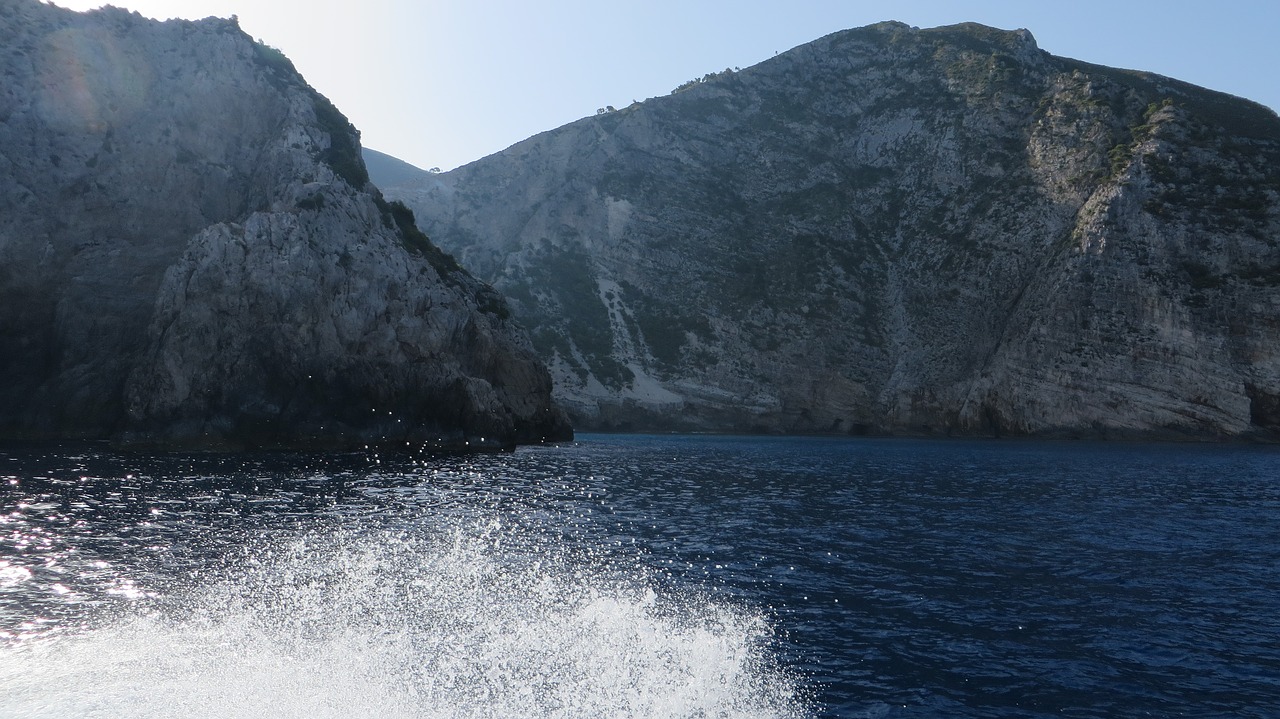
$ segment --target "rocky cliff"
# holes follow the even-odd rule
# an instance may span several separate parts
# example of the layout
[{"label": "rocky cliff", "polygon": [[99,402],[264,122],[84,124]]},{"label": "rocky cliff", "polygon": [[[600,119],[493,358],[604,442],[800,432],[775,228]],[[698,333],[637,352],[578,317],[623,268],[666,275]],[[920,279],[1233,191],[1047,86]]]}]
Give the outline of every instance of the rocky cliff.
[{"label": "rocky cliff", "polygon": [[575,122],[448,173],[424,176],[383,189],[411,205],[439,244],[506,294],[553,370],[560,396],[582,426],[804,432],[1141,437],[1276,437],[1280,419],[1280,120],[1263,106],[1155,75],[1096,66],[1042,52],[1029,33],[966,25],[923,30],[889,23],[833,34],[744,70],[712,74],[663,97]]},{"label": "rocky cliff", "polygon": [[368,179],[355,129],[328,101],[308,86],[282,54],[249,38],[232,20],[154,22],[115,8],[79,14],[32,0],[0,0],[0,278],[0,437],[105,438],[164,445],[337,447],[369,442],[494,446],[568,436],[563,414],[550,404],[550,375],[512,322],[502,297],[467,274],[422,235],[406,207],[386,201]]}]

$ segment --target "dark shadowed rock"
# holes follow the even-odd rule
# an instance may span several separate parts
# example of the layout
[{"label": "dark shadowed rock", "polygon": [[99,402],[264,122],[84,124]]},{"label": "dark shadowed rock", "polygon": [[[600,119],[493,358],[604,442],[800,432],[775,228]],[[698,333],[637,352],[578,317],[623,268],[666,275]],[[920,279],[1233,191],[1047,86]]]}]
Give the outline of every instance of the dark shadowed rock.
[{"label": "dark shadowed rock", "polygon": [[417,230],[407,209],[385,201],[367,179],[356,131],[334,107],[305,83],[282,54],[251,39],[231,20],[155,22],[114,8],[80,14],[28,0],[0,0],[0,214],[0,436],[102,438],[170,446],[347,446],[369,442],[495,447],[569,436],[563,414],[550,403],[550,379],[497,292],[475,280]]},{"label": "dark shadowed rock", "polygon": [[741,71],[711,75],[670,95],[575,122],[453,171],[382,188],[415,208],[432,237],[505,294],[552,369],[560,398],[583,426],[803,432],[1142,437],[1275,437],[1280,416],[1280,120],[1263,106],[1159,76],[1054,57],[1038,49],[1030,34],[969,25],[924,30],[886,23],[831,35]]}]

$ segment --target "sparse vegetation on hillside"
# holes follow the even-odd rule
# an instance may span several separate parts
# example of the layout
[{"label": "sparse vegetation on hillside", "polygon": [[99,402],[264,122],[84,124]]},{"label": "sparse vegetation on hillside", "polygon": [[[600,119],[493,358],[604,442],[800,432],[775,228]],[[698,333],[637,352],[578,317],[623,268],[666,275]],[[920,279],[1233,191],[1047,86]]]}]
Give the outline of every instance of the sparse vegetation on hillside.
[{"label": "sparse vegetation on hillside", "polygon": [[298,76],[295,66],[281,50],[261,42],[254,42],[254,59],[260,65],[268,69],[276,78],[281,80],[294,78]]},{"label": "sparse vegetation on hillside", "polygon": [[448,279],[452,274],[462,269],[454,257],[439,248],[418,228],[414,214],[404,203],[397,200],[388,202],[379,195],[375,195],[375,200],[381,212],[384,225],[389,229],[398,230],[406,249],[413,253],[426,258],[442,277]]},{"label": "sparse vegetation on hillside", "polygon": [[735,70],[731,68],[727,68],[719,72],[709,73],[699,78],[695,78],[679,85],[671,93],[673,95],[701,84],[706,83],[718,78],[734,75]]},{"label": "sparse vegetation on hillside", "polygon": [[363,189],[369,180],[367,170],[360,152],[359,132],[329,100],[319,93],[312,90],[313,103],[318,123],[330,136],[330,146],[321,153],[320,159],[325,163],[340,177],[354,188]]}]

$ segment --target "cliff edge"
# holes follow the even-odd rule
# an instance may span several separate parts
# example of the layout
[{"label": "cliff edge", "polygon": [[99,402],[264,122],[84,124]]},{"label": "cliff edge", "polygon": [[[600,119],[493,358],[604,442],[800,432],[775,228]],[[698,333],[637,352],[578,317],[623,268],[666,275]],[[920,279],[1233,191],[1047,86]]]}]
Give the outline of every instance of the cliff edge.
[{"label": "cliff edge", "polygon": [[342,114],[305,82],[282,54],[249,38],[233,20],[155,22],[114,7],[80,14],[30,0],[2,0],[0,7],[0,194],[0,436],[12,438],[105,438],[146,445],[216,447],[350,447],[372,442],[401,446],[500,447],[572,436],[563,413],[550,402],[551,380],[500,295],[468,274],[418,230],[407,207],[386,201],[368,180],[357,133]]}]

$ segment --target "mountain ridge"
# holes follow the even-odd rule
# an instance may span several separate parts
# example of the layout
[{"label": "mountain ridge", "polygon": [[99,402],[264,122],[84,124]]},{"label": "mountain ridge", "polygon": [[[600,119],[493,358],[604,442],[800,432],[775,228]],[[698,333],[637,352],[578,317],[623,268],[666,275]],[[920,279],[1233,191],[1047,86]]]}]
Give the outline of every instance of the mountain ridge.
[{"label": "mountain ridge", "polygon": [[716,74],[672,94],[571,123],[454,170],[382,189],[414,208],[425,231],[505,294],[554,372],[558,396],[582,427],[608,429],[1178,438],[1275,438],[1280,384],[1275,347],[1280,346],[1280,120],[1262,105],[1152,74],[1103,68],[1042,52],[1030,33],[966,25],[920,30],[890,23],[834,33],[740,71]]}]

